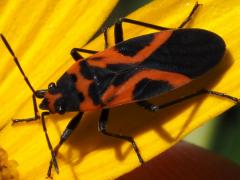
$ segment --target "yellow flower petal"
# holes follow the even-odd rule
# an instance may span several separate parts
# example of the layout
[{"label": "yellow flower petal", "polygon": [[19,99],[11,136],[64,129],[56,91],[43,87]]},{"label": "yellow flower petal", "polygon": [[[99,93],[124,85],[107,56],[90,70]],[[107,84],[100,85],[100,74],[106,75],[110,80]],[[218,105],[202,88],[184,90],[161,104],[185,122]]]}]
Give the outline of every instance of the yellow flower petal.
[{"label": "yellow flower petal", "polygon": [[[5,35],[17,55],[24,70],[35,88],[36,89],[45,87],[51,81],[55,81],[73,62],[69,54],[72,47],[82,47],[95,33],[106,19],[118,1],[87,1],[69,0],[54,1],[44,0],[38,2],[31,0],[26,3],[19,1],[7,1],[2,7],[0,18],[0,32]],[[13,117],[20,116],[19,111],[29,113],[26,102],[29,98],[26,94],[31,94],[22,77],[16,67],[6,48],[1,44],[1,49],[0,60],[1,58],[0,75],[1,85],[0,94],[5,97],[0,102],[5,105],[1,107],[0,123],[0,127]],[[13,98],[16,102],[12,101]],[[31,102],[28,101],[30,106]]]},{"label": "yellow flower petal", "polygon": [[[98,4],[98,8],[88,13],[84,10],[90,7],[89,5],[82,7],[84,15],[77,11],[80,15],[71,14],[72,10],[68,5],[56,5],[41,9],[44,14],[44,20],[40,19],[38,23],[31,23],[33,16],[29,17],[28,24],[24,18],[29,10],[19,9],[19,17],[23,16],[19,23],[20,27],[16,26],[12,11],[20,4],[16,3],[4,5],[4,11],[8,15],[0,21],[0,30],[6,23],[5,30],[1,30],[8,38],[30,80],[35,88],[41,88],[49,82],[56,80],[66,69],[72,63],[68,54],[71,47],[81,47],[90,37],[87,32],[94,24],[99,23],[96,19],[91,20],[90,15],[97,17],[96,12],[101,3]],[[124,134],[133,135],[139,147],[144,160],[148,160],[171,146],[188,133],[210,119],[216,116],[232,106],[233,102],[213,96],[202,96],[187,101],[156,113],[147,112],[134,105],[128,105],[116,108],[111,111],[108,128],[112,131]],[[100,112],[86,113],[80,125],[66,144],[61,149],[58,158],[60,169],[60,175],[53,174],[55,179],[112,179],[139,166],[138,160],[129,143],[103,136],[97,132],[97,122]],[[203,4],[188,26],[205,29],[218,33],[226,42],[228,50],[224,59],[219,66],[192,84],[168,95],[155,100],[156,103],[165,102],[184,94],[188,94],[198,88],[205,87],[235,96],[240,97],[238,76],[240,78],[239,65],[240,54],[239,47],[240,41],[238,40],[239,28],[238,18],[240,14],[240,4],[239,0],[225,1],[203,0],[198,3]],[[24,179],[43,179],[49,163],[50,156],[40,122],[34,122],[13,127],[9,125],[3,128],[0,134],[1,145],[7,150],[10,157],[17,160],[19,165],[20,177]],[[0,68],[1,87],[0,91],[2,106],[0,110],[0,119],[3,126],[11,117],[29,117],[32,112],[32,106],[30,98],[30,92],[16,68],[9,55],[4,53],[0,58],[2,64]],[[154,1],[130,15],[129,18],[169,27],[177,27],[189,13],[196,2],[192,0],[174,1],[164,0],[160,1]],[[49,135],[53,144],[57,143],[60,135],[67,123],[75,113],[70,113],[64,116],[54,115],[47,118],[47,123]],[[125,39],[153,31],[146,28],[124,24]],[[86,47],[97,51],[103,49],[103,37],[101,36]],[[61,6],[66,10],[58,16],[49,12],[58,11]],[[112,29],[109,33],[110,44],[113,45]],[[42,17],[39,12],[35,12],[35,17]],[[78,4],[73,2],[75,10]],[[1,47],[1,53],[7,50]],[[66,18],[67,13],[72,19]],[[110,6],[110,0],[105,7]],[[16,32],[15,28],[22,29]],[[78,17],[82,18],[78,22]]]}]

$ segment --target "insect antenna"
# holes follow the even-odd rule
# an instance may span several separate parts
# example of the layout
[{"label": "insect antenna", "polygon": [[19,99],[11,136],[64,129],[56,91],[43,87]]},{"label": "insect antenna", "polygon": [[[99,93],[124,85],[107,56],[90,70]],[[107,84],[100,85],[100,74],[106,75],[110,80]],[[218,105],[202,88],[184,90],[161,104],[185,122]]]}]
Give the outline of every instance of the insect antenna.
[{"label": "insect antenna", "polygon": [[23,70],[20,64],[18,59],[12,49],[5,37],[4,38],[3,34],[0,34],[1,38],[9,52],[12,56],[15,63],[23,76],[25,81],[27,84],[29,88],[30,88],[34,95],[36,95],[36,92],[28,79]]},{"label": "insect antenna", "polygon": [[[35,91],[33,87],[25,74],[20,64],[18,59],[12,49],[5,37],[1,34],[0,33],[1,38],[5,45],[8,50],[12,56],[16,64],[29,88],[30,88],[33,93],[33,99],[34,111],[35,115],[33,118],[19,119],[14,120],[13,122],[19,122],[23,121],[27,122],[39,119],[40,118],[38,115],[38,110],[35,97],[39,98],[43,98],[43,96],[46,91],[47,90],[39,90]],[[51,152],[52,158],[53,163],[57,173],[58,173],[58,166],[55,154],[53,149],[48,135],[47,130],[44,119],[44,116],[51,114],[48,112],[43,112],[41,115],[43,129],[45,134],[48,146]]]}]

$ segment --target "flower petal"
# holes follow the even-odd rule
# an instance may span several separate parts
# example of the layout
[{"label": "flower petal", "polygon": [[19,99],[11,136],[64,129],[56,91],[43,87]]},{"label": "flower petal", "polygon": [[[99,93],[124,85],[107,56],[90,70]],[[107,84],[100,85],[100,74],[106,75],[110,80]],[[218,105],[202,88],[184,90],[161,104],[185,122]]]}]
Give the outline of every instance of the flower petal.
[{"label": "flower petal", "polygon": [[[89,1],[67,0],[55,1],[43,0],[39,2],[31,0],[26,3],[7,1],[1,6],[0,31],[7,39],[12,47],[30,81],[35,89],[44,88],[49,82],[58,80],[58,78],[73,62],[69,54],[70,50],[74,47],[81,47],[86,44],[103,23],[111,12],[117,2],[116,0],[112,1]],[[1,61],[0,72],[0,79],[1,85],[0,94],[5,97],[1,99],[2,106],[0,112],[0,128],[6,123],[10,121],[12,117],[19,117],[31,115],[31,102],[29,96],[31,92],[24,81],[6,48],[1,42],[0,50],[1,52],[0,57]]]}]

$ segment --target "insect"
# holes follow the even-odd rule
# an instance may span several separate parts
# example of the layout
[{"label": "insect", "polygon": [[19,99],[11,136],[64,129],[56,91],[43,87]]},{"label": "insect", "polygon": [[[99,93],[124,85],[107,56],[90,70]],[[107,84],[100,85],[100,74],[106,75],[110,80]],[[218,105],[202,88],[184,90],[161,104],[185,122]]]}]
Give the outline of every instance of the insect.
[{"label": "insect", "polygon": [[[102,109],[99,121],[99,131],[105,135],[124,140],[130,142],[140,162],[144,162],[142,158],[138,147],[133,138],[127,135],[122,135],[109,131],[106,127],[110,108],[129,103],[136,103],[147,110],[155,112],[162,108],[164,108],[202,94],[211,94],[229,99],[237,103],[239,99],[219,92],[203,89],[193,93],[161,105],[154,105],[147,100],[185,85],[208,71],[220,62],[225,52],[225,43],[221,37],[214,33],[201,29],[182,29],[190,20],[200,5],[197,2],[186,19],[178,28],[174,29],[155,25],[126,18],[122,18],[116,23],[114,28],[115,46],[108,48],[108,40],[107,30],[104,31],[105,46],[105,50],[101,52],[79,48],[72,48],[71,55],[76,62],[62,75],[56,83],[50,83],[47,89],[39,90],[34,89],[21,67],[17,58],[5,37],[1,33],[1,38],[12,56],[26,83],[33,93],[32,97],[34,110],[34,117],[30,118],[13,120],[14,123],[25,121],[26,122],[41,119],[48,146],[51,152],[52,157],[48,171],[48,176],[51,176],[51,170],[53,165],[58,174],[59,170],[56,158],[59,149],[78,125],[85,111],[93,111],[98,109]],[[56,113],[62,114],[76,110],[78,113],[68,124],[61,136],[60,140],[57,146],[53,148],[50,142],[44,120],[45,116]],[[124,41],[122,23],[125,22],[161,31],[154,33],[140,36]],[[36,98],[43,99],[39,107],[44,111],[39,115],[38,107],[36,102]],[[81,56],[79,52],[93,54],[85,59]]]}]

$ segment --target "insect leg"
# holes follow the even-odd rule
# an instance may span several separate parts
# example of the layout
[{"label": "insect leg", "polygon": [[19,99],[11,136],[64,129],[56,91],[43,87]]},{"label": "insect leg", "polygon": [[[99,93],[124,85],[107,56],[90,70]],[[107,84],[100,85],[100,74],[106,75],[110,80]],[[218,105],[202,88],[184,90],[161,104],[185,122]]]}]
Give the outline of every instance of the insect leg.
[{"label": "insect leg", "polygon": [[[153,29],[162,31],[163,30],[168,30],[173,29],[175,28],[170,28],[156,25],[144,22],[139,21],[126,18],[120,18],[116,24],[115,23],[114,31],[115,39],[115,43],[119,43],[119,42],[123,41],[123,33],[122,24],[123,22],[137,25],[142,26]],[[189,22],[196,11],[200,5],[197,1],[196,3],[192,10],[188,16],[181,24],[178,28],[182,28]]]},{"label": "insect leg", "polygon": [[91,50],[79,48],[73,48],[70,53],[74,60],[76,61],[80,59],[84,59],[83,58],[79,53],[80,52],[86,53],[93,54],[97,53],[98,51]]},{"label": "insect leg", "polygon": [[129,136],[118,134],[112,133],[107,131],[107,124],[109,113],[109,109],[104,109],[101,114],[98,126],[100,132],[105,135],[108,136],[115,137],[113,138],[118,138],[124,140],[125,140],[131,143],[134,150],[137,155],[138,159],[139,159],[140,163],[144,163],[144,162],[141,156],[138,148],[134,140],[131,136]]},{"label": "insect leg", "polygon": [[[80,59],[83,59],[82,54],[81,56],[79,52],[87,53],[91,54],[95,54],[99,51],[90,50],[81,48],[73,48],[70,53],[74,60],[76,61]],[[107,28],[105,28],[103,29],[104,37],[105,45],[105,49],[108,48]]]},{"label": "insect leg", "polygon": [[213,95],[225,98],[237,103],[239,103],[240,101],[240,99],[237,98],[226,94],[221,92],[214,91],[206,89],[205,90],[206,94]]},{"label": "insect leg", "polygon": [[48,112],[42,112],[41,117],[42,124],[43,130],[44,131],[48,146],[48,147],[51,153],[52,159],[53,160],[51,160],[54,166],[57,173],[59,173],[58,163],[57,162],[55,153],[53,149],[48,135],[46,126],[44,117],[46,117],[44,116],[51,114]]},{"label": "insect leg", "polygon": [[107,49],[109,45],[108,40],[108,36],[107,32],[108,28],[104,28],[103,31],[104,37],[104,41],[105,43],[104,48]]},{"label": "insect leg", "polygon": [[[58,144],[54,149],[54,153],[56,157],[58,153],[58,151],[61,146],[68,138],[74,130],[75,130],[79,123],[83,115],[83,112],[79,112],[68,124],[62,134],[60,138],[60,140]],[[50,161],[50,162],[47,175],[49,177],[51,177],[51,171],[53,163],[53,161]]]},{"label": "insect leg", "polygon": [[192,18],[192,17],[198,8],[199,8],[200,4],[199,5],[197,1],[196,3],[192,10],[188,16],[181,24],[178,28],[183,28]]},{"label": "insect leg", "polygon": [[194,97],[199,95],[206,94],[215,95],[221,97],[226,98],[237,103],[239,103],[240,101],[238,98],[228,95],[223,93],[210,90],[204,89],[202,89],[192,94],[184,96],[180,98],[166,103],[161,105],[155,105],[147,101],[143,101],[137,102],[137,104],[147,110],[155,112],[159,110],[160,109],[165,108],[167,107],[181,102]]},{"label": "insect leg", "polygon": [[34,110],[34,117],[21,119],[13,119],[12,122],[13,124],[21,122],[28,122],[38,120],[40,117],[38,113],[37,103],[36,102],[36,98],[34,94],[33,93],[32,98]]},{"label": "insect leg", "polygon": [[115,24],[114,28],[115,44],[116,44],[123,41],[123,31],[122,24],[123,22],[137,25],[142,26],[153,29],[158,30],[168,30],[173,28],[169,28],[156,25],[143,22],[139,21],[126,18],[120,18]]}]

